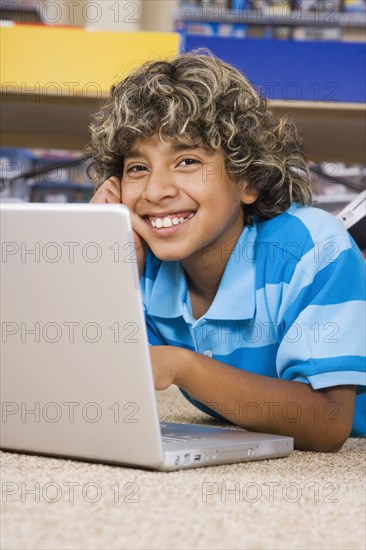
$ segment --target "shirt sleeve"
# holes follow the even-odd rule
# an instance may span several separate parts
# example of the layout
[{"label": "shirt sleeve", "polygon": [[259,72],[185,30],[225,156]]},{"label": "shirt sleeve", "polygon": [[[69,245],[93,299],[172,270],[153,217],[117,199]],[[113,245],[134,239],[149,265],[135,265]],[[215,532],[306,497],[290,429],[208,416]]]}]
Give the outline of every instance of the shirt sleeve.
[{"label": "shirt sleeve", "polygon": [[152,320],[147,314],[145,304],[144,306],[144,310],[146,327],[147,331],[148,341],[149,345],[153,346],[158,345],[164,345],[165,343],[162,338],[162,337],[157,328]]},{"label": "shirt sleeve", "polygon": [[277,327],[280,344],[277,352],[276,365],[278,376],[283,379],[308,383],[315,389],[343,385],[358,385],[358,393],[366,392],[365,327],[366,311],[365,304],[366,284],[365,262],[355,243],[347,234],[341,231],[338,235],[319,243],[306,253],[297,264],[290,282],[284,286]]},{"label": "shirt sleeve", "polygon": [[148,342],[150,346],[159,345],[164,345],[165,343],[155,324],[147,312],[147,304],[154,284],[154,280],[156,276],[156,272],[160,264],[152,254],[149,249],[147,256],[144,269],[141,277],[140,284],[141,293],[143,305],[146,328],[147,332]]}]

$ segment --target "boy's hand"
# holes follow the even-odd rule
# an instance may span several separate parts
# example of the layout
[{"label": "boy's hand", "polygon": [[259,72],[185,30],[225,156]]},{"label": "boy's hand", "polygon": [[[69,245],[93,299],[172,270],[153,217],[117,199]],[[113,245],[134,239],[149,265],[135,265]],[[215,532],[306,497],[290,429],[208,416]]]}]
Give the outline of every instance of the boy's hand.
[{"label": "boy's hand", "polygon": [[121,204],[121,183],[119,178],[112,176],[104,182],[98,189],[89,203],[117,203]]},{"label": "boy's hand", "polygon": [[191,352],[183,348],[167,345],[158,345],[149,347],[151,361],[154,379],[155,388],[157,391],[168,389],[172,384],[179,385],[179,376],[184,369],[187,363],[191,358],[190,356]]},{"label": "boy's hand", "polygon": [[176,368],[176,359],[175,354],[177,353],[177,349],[172,346],[164,346],[150,346],[149,350],[150,354],[153,372],[155,389],[159,391],[164,390],[168,388],[175,383],[176,374],[175,370]]},{"label": "boy's hand", "polygon": [[[104,182],[98,189],[89,203],[110,204],[121,204],[121,180],[115,176],[112,176]],[[133,228],[133,236],[134,240],[136,257],[138,262],[139,275],[141,277],[144,267],[148,248],[146,243]]]}]

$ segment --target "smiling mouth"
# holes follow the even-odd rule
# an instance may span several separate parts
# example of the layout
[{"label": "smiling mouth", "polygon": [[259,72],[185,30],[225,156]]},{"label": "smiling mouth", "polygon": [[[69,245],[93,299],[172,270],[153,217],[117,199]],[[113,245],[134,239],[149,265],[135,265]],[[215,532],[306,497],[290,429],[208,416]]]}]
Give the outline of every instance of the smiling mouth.
[{"label": "smiling mouth", "polygon": [[162,217],[152,216],[144,216],[145,220],[153,226],[156,229],[171,228],[169,227],[177,226],[191,219],[195,214],[195,212],[191,212],[189,213],[182,213],[170,214]]}]

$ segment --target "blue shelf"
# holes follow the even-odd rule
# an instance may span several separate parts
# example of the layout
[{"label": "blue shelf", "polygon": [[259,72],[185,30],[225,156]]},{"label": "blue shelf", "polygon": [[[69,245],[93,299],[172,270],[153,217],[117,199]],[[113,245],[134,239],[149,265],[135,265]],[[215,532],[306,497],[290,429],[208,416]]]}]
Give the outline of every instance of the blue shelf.
[{"label": "blue shelf", "polygon": [[299,41],[260,39],[243,39],[224,37],[192,35],[182,36],[182,49],[189,51],[198,47],[206,47],[223,60],[238,67],[257,88],[270,100],[330,102],[366,103],[366,80],[364,74],[366,63],[366,49],[364,43]]}]

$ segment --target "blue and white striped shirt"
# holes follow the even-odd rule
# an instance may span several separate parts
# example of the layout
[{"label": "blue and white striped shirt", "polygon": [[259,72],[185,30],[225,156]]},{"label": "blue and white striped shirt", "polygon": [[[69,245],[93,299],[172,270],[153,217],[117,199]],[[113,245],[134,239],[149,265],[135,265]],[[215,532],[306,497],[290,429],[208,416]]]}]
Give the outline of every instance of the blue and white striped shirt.
[{"label": "blue and white striped shirt", "polygon": [[[234,367],[270,377],[310,384],[315,390],[340,385],[358,385],[352,436],[366,436],[365,302],[366,296],[365,262],[355,243],[338,220],[324,211],[311,207],[300,207],[293,205],[284,213],[266,221],[255,221],[253,225],[245,227],[228,259],[217,293],[208,311],[198,320],[193,318],[185,274],[180,261],[161,262],[149,250],[141,285],[149,341],[150,345],[170,345],[183,347],[206,355]],[[182,392],[192,403],[201,409],[215,415],[214,411]],[[227,260],[224,247],[222,253],[223,262]],[[329,421],[332,421],[332,411],[328,411]]]}]

